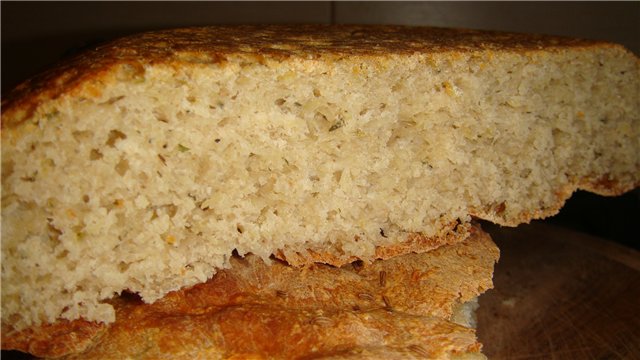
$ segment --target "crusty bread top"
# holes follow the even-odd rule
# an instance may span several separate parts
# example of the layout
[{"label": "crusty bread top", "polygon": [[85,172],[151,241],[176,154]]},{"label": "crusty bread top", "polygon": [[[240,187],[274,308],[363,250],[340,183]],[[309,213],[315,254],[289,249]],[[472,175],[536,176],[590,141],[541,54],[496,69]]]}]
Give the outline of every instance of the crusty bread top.
[{"label": "crusty bread top", "polygon": [[[198,27],[149,32],[130,36],[108,43],[61,63],[49,71],[22,83],[2,100],[2,128],[17,126],[33,112],[40,102],[78,91],[87,82],[93,83],[96,92],[100,84],[112,75],[110,70],[123,65],[132,77],[145,70],[141,64],[168,63],[176,66],[223,63],[230,58],[244,58],[249,62],[280,61],[286,59],[306,59],[321,58],[325,61],[337,60],[345,56],[381,57],[415,53],[450,53],[453,59],[457,54],[479,51],[547,52],[566,48],[617,47],[621,45],[598,41],[551,36],[458,29],[423,27],[359,25],[291,25],[245,26],[222,26]],[[5,120],[5,113],[16,113]]]},{"label": "crusty bread top", "polygon": [[459,244],[444,246],[428,253],[405,255],[369,264],[357,262],[339,268],[318,263],[299,269],[277,262],[270,265],[255,256],[231,259],[231,269],[221,270],[208,282],[170,293],[153,304],[144,304],[134,297],[124,296],[113,301],[117,314],[115,324],[98,324],[84,320],[66,321],[16,331],[3,324],[2,344],[4,348],[28,351],[38,356],[51,357],[75,355],[79,358],[128,358],[135,354],[141,359],[160,358],[192,358],[206,354],[207,358],[226,358],[233,355],[243,358],[251,355],[257,358],[285,358],[291,355],[317,357],[364,351],[405,351],[405,357],[412,352],[419,358],[445,358],[449,355],[479,351],[480,345],[468,323],[458,323],[452,318],[458,305],[469,301],[492,287],[493,267],[499,256],[499,251],[489,235],[476,226],[469,238]]}]

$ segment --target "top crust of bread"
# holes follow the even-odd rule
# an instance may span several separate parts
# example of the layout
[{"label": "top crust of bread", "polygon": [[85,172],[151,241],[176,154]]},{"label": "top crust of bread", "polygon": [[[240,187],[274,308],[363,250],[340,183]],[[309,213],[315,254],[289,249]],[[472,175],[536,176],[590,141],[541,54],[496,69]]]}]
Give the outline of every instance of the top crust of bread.
[{"label": "top crust of bread", "polygon": [[510,226],[555,214],[575,189],[583,189],[613,196],[640,185],[640,61],[621,46],[600,42],[551,37],[446,29],[387,26],[225,26],[161,31],[131,36],[100,46],[16,87],[2,102],[2,320],[18,327],[65,318],[113,322],[114,311],[105,301],[126,289],[151,303],[173,290],[202,282],[227,265],[232,252],[252,253],[266,260],[274,253],[298,265],[321,260],[338,265],[356,258],[369,261],[416,250],[423,251],[465,238],[472,216]]},{"label": "top crust of bread", "polygon": [[466,53],[481,52],[513,52],[521,54],[560,51],[599,48],[614,48],[624,51],[621,45],[599,41],[542,35],[510,33],[433,27],[329,25],[275,25],[265,26],[238,25],[232,26],[198,27],[149,32],[122,38],[100,46],[79,56],[66,60],[51,70],[20,84],[2,100],[2,128],[17,126],[29,117],[41,102],[57,98],[64,94],[82,94],[86,91],[98,91],[101,82],[114,80],[112,75],[122,66],[133,74],[144,71],[143,65],[166,64],[174,66],[200,66],[208,64],[223,64],[232,59],[243,59],[248,63],[276,61],[290,61],[296,59],[316,59],[325,62],[339,61],[346,57],[378,62],[384,59],[393,61],[393,57],[418,53],[439,56],[445,54],[453,60]]}]

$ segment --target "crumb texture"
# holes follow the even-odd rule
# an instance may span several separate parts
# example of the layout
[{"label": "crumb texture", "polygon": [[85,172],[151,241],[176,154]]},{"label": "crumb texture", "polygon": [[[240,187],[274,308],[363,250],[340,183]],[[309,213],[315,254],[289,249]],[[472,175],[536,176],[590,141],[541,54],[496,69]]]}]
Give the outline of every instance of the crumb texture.
[{"label": "crumb texture", "polygon": [[295,358],[411,358],[447,359],[465,355],[471,358],[482,358],[473,320],[477,296],[492,287],[492,271],[500,253],[488,235],[478,229],[469,238],[457,244],[444,246],[427,253],[403,255],[386,260],[376,260],[369,264],[358,261],[339,267],[317,264],[302,268],[291,267],[281,262],[266,262],[254,255],[231,258],[230,268],[220,271],[205,283],[170,293],[152,304],[145,304],[136,295],[126,294],[110,301],[116,310],[116,322],[109,324],[100,324],[84,320],[62,321],[17,331],[7,326],[2,327],[2,343],[5,348],[27,351],[39,357],[63,357],[67,359],[187,359],[202,358],[213,359],[246,358],[272,359]]},{"label": "crumb texture", "polygon": [[[406,29],[394,39],[392,30],[376,45],[366,42],[357,51],[357,33],[350,34],[351,47],[332,46],[312,31],[270,52],[263,49],[279,32],[252,39],[249,33],[220,30],[219,48],[212,34],[206,47],[182,31],[129,38],[103,47],[68,65],[18,89],[3,102],[2,131],[2,321],[21,326],[64,318],[114,322],[114,308],[104,301],[125,290],[138,293],[151,303],[171,291],[208,280],[218,269],[225,268],[233,251],[266,258],[280,250],[293,254],[328,247],[339,258],[374,259],[381,248],[396,246],[414,235],[434,239],[448,237],[453,223],[467,224],[473,216],[510,226],[556,213],[572,192],[579,188],[612,195],[634,188],[640,181],[640,75],[638,58],[620,47],[606,44],[510,37],[470,32],[419,29],[412,33]],[[259,42],[242,47],[243,38]],[[399,46],[411,34],[412,45]],[[455,46],[445,47],[447,35]]]}]

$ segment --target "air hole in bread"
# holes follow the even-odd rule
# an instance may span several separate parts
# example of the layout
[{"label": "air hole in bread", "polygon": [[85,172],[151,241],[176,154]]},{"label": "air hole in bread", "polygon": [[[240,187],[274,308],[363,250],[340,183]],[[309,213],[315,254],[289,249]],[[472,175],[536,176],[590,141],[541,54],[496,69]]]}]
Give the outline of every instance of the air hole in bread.
[{"label": "air hole in bread", "polygon": [[74,131],[73,130],[72,135],[74,138],[78,143],[82,143],[90,141],[93,137],[93,132],[89,130],[84,130],[82,131]]},{"label": "air hole in bread", "polygon": [[343,171],[342,170],[338,170],[333,173],[333,177],[335,181],[335,182],[339,183],[341,179]]},{"label": "air hole in bread", "polygon": [[114,129],[109,132],[109,135],[107,140],[105,144],[110,147],[115,147],[115,144],[119,141],[127,138],[126,134],[118,130]]},{"label": "air hole in bread", "polygon": [[94,161],[103,158],[103,154],[98,150],[96,149],[92,149],[90,152],[89,156],[90,160]]},{"label": "air hole in bread", "polygon": [[169,121],[168,117],[164,113],[157,109],[153,111],[153,114],[156,120],[160,122],[167,123],[169,123]]},{"label": "air hole in bread", "polygon": [[129,169],[129,163],[127,159],[126,158],[122,158],[115,167],[116,172],[121,176],[124,176]]},{"label": "air hole in bread", "polygon": [[14,172],[14,170],[15,164],[13,160],[9,159],[9,160],[2,161],[2,178],[3,180],[11,176]]},{"label": "air hole in bread", "polygon": [[177,206],[173,204],[168,204],[170,205],[166,205],[166,209],[167,215],[171,218],[172,218],[177,214],[178,208]]},{"label": "air hole in bread", "polygon": [[230,117],[224,117],[218,122],[217,126],[221,128],[222,128],[231,123],[234,120]]},{"label": "air hole in bread", "polygon": [[35,182],[38,172],[36,171],[28,175],[22,176],[20,179],[25,182]]}]

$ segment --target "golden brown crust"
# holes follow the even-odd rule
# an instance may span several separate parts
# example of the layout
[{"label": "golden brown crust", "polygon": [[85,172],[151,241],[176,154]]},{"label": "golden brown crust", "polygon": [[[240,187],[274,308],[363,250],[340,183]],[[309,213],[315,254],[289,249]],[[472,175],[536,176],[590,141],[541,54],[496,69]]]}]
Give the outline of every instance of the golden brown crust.
[{"label": "golden brown crust", "polygon": [[[466,239],[476,228],[469,223],[464,223],[456,221],[443,228],[439,236],[428,237],[418,233],[409,233],[404,241],[397,243],[393,243],[381,246],[376,246],[375,255],[371,260],[380,259],[386,259],[410,253],[420,253],[430,251],[446,245],[456,244]],[[359,259],[354,256],[350,256],[339,249],[324,245],[322,248],[310,248],[304,243],[300,249],[295,250],[287,248],[278,250],[274,255],[277,258],[293,266],[301,266],[316,263],[321,263],[339,266],[350,263]]]},{"label": "golden brown crust", "polygon": [[529,223],[534,219],[540,219],[556,215],[577,189],[588,191],[603,196],[619,196],[633,189],[640,187],[640,182],[630,183],[622,183],[608,174],[595,178],[586,177],[575,181],[575,186],[572,182],[563,188],[555,190],[555,201],[551,207],[541,208],[534,211],[523,212],[512,218],[506,218],[503,214],[503,209],[499,209],[505,204],[499,204],[492,208],[484,209],[470,209],[469,214],[476,218],[482,219],[505,226],[517,226],[524,223]]},{"label": "golden brown crust", "polygon": [[[142,358],[246,357],[251,356],[280,357],[290,354],[345,357],[350,354],[414,353],[422,348],[429,356],[480,351],[473,330],[448,322],[455,305],[469,300],[491,287],[493,266],[500,253],[487,234],[476,228],[467,240],[423,254],[410,254],[368,264],[356,262],[340,268],[319,264],[296,269],[278,262],[268,265],[255,256],[232,260],[232,269],[220,271],[212,280],[188,289],[173,292],[153,304],[144,304],[139,299],[126,296],[113,300],[117,313],[116,323],[109,325],[99,325],[82,321],[64,322],[51,326],[35,327],[17,333],[3,327],[2,348],[30,351],[39,356],[59,356],[65,354],[76,354],[80,358],[126,357],[136,355]],[[83,340],[80,344],[73,339],[77,336]]]},{"label": "golden brown crust", "polygon": [[345,57],[386,57],[396,55],[419,53],[435,54],[448,52],[454,59],[457,54],[478,51],[492,52],[501,51],[526,53],[540,51],[551,52],[568,48],[610,47],[619,46],[603,42],[538,35],[423,27],[359,25],[293,25],[247,26],[223,26],[199,27],[149,32],[119,39],[62,62],[56,67],[19,85],[2,100],[2,129],[18,126],[44,101],[80,91],[83,87],[87,93],[99,91],[100,86],[117,72],[127,73],[131,76],[144,72],[144,66],[152,64],[170,64],[174,66],[199,66],[205,64],[222,64],[230,59],[245,59],[249,63],[262,63],[287,59],[321,59],[325,61],[337,61]]},{"label": "golden brown crust", "polygon": [[80,319],[75,321],[61,320],[53,324],[44,324],[40,326],[35,326],[16,332],[9,326],[2,324],[2,349],[16,349],[41,357],[50,357],[54,358],[74,353],[79,353],[83,351],[106,329],[105,325]]},{"label": "golden brown crust", "polygon": [[[585,190],[601,195],[606,196],[616,196],[624,194],[628,190],[628,185],[619,183],[621,182],[614,178],[610,174],[606,174],[598,178],[595,182],[588,178],[582,179],[579,188]],[[632,190],[633,189],[640,187],[640,181],[630,185]]]},{"label": "golden brown crust", "polygon": [[457,325],[440,318],[393,313],[380,309],[363,312],[341,311],[324,314],[314,311],[282,308],[265,305],[245,305],[236,307],[227,307],[215,312],[197,316],[158,317],[153,314],[144,319],[134,318],[130,320],[142,322],[115,323],[102,341],[85,353],[67,357],[71,359],[112,358],[128,358],[134,356],[139,359],[259,359],[296,357],[305,358],[318,358],[340,354],[353,348],[376,348],[407,349],[420,344],[429,344],[428,358],[436,358],[459,353],[480,352],[481,346],[475,338],[474,330]]}]

